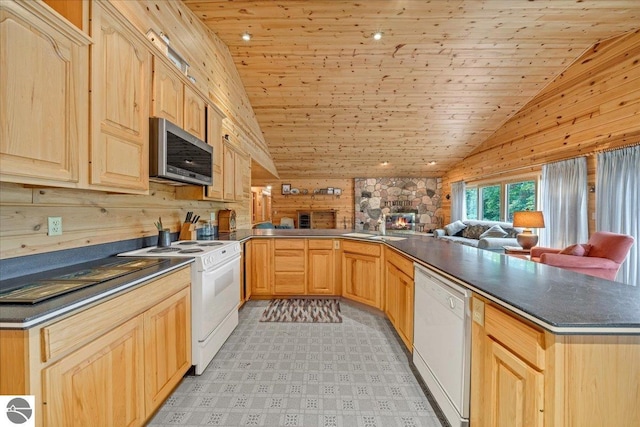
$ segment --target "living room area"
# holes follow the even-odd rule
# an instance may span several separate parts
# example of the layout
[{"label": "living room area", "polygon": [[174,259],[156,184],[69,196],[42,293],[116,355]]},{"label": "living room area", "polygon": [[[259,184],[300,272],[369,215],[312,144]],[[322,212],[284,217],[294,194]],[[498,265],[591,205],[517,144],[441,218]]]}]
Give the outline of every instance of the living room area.
[{"label": "living room area", "polygon": [[[364,186],[358,186],[358,180],[319,180],[307,183],[252,179],[252,185],[263,186],[273,184],[272,220],[277,224],[280,218],[303,208],[335,209],[337,213],[337,228],[376,230],[374,215],[359,217],[361,212],[386,213],[397,210],[391,204],[409,200],[410,207],[417,211],[416,231],[432,232],[458,220],[506,223],[512,226],[515,212],[540,212],[545,226],[522,224],[521,228],[532,228],[539,237],[538,245],[561,250],[576,244],[586,244],[596,232],[609,232],[630,236],[635,239],[616,278],[620,282],[637,285],[640,266],[639,238],[640,185],[638,170],[640,163],[640,122],[638,118],[640,66],[636,56],[629,54],[640,50],[640,31],[636,30],[594,45],[570,65],[471,153],[443,176],[433,179],[432,194],[427,194],[427,184],[417,184],[406,178],[393,178],[389,181],[405,181],[397,193],[388,195],[391,184],[372,177],[362,179]],[[280,187],[286,183],[293,188],[341,187],[341,195],[313,194],[307,196],[283,195]],[[512,248],[515,255],[530,256],[529,251],[518,251],[513,230],[505,230],[511,240],[483,248],[499,251]],[[432,208],[419,210],[416,194],[421,189]],[[491,227],[483,227],[475,239]]]}]

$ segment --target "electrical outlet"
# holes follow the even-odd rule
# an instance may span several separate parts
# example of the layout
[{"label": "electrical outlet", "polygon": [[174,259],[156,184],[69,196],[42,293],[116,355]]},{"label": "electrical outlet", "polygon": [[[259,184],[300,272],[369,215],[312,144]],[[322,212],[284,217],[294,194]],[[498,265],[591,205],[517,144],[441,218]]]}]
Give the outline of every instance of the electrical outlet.
[{"label": "electrical outlet", "polygon": [[338,240],[334,240],[334,249],[340,249],[340,241]]},{"label": "electrical outlet", "polygon": [[53,236],[62,235],[62,218],[60,217],[48,217],[48,234],[49,236]]}]

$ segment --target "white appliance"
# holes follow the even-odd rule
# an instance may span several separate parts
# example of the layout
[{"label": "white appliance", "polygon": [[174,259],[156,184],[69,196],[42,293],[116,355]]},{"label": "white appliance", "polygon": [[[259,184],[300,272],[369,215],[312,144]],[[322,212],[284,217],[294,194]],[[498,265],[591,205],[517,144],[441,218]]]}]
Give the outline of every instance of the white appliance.
[{"label": "white appliance", "polygon": [[470,291],[437,274],[415,264],[415,296],[414,343],[413,362],[450,424],[455,427],[469,425],[471,337]]},{"label": "white appliance", "polygon": [[191,257],[196,258],[191,268],[192,352],[192,363],[195,367],[195,374],[200,376],[215,355],[238,324],[238,308],[240,301],[241,248],[239,242],[206,240],[208,241],[175,241],[168,247],[150,247],[120,254],[118,256],[152,257]]}]

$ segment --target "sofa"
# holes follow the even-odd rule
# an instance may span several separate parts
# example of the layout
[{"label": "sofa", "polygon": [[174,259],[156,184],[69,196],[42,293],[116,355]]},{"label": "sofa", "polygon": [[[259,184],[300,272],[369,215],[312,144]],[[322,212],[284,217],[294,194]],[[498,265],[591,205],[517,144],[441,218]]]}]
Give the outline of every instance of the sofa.
[{"label": "sofa", "polygon": [[438,229],[434,231],[434,237],[455,242],[482,249],[494,251],[502,251],[504,246],[512,246],[519,247],[516,238],[517,234],[522,232],[522,228],[515,228],[511,223],[495,221],[475,220],[465,220],[455,222],[447,225],[442,229]]}]

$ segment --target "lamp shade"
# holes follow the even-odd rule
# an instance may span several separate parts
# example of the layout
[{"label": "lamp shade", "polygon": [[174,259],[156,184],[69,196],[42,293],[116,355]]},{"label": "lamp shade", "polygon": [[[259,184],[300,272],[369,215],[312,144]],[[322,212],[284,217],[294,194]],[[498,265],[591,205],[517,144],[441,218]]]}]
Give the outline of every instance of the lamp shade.
[{"label": "lamp shade", "polygon": [[529,228],[544,228],[545,226],[544,219],[542,211],[522,211],[514,213],[513,224],[514,227]]}]

